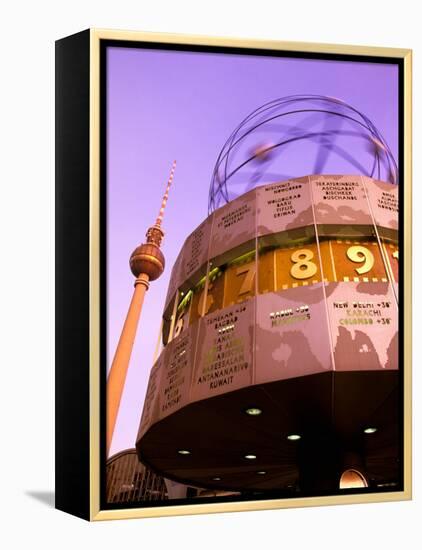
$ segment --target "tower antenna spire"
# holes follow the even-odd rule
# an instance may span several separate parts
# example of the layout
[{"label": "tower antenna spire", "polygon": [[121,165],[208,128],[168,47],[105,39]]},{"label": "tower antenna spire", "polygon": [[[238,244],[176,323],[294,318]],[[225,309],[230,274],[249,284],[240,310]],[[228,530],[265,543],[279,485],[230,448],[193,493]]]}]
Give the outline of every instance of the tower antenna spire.
[{"label": "tower antenna spire", "polygon": [[162,222],[163,218],[164,212],[168,198],[169,192],[174,176],[176,165],[176,160],[174,160],[172,166],[167,184],[167,185],[162,201],[161,206],[158,217],[157,217],[155,225],[160,226]]}]

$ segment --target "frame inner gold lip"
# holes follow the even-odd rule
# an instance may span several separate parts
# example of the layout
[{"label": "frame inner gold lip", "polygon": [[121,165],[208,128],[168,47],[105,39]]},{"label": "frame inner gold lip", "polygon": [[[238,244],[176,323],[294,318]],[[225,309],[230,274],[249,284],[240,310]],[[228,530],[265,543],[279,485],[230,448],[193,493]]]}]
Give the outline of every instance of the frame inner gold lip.
[{"label": "frame inner gold lip", "polygon": [[[411,338],[412,322],[411,303],[412,289],[411,268],[412,224],[411,208],[412,158],[411,151],[412,129],[412,113],[411,109],[412,95],[412,51],[407,49],[313,43],[242,39],[191,35],[98,29],[90,29],[90,273],[90,520],[122,519],[253,510],[258,510],[342,504],[407,500],[412,498],[411,421]],[[296,499],[277,499],[242,502],[174,505],[149,508],[133,508],[113,510],[100,510],[100,501],[100,304],[100,170],[100,40],[138,41],[142,42],[151,41],[166,44],[202,45],[209,46],[248,48],[332,54],[389,57],[404,60],[404,168],[405,178],[404,183],[406,190],[401,211],[405,218],[404,231],[404,305],[404,333],[403,348],[405,369],[404,374],[404,491],[371,494],[363,495],[341,495],[318,497],[304,497]]]}]

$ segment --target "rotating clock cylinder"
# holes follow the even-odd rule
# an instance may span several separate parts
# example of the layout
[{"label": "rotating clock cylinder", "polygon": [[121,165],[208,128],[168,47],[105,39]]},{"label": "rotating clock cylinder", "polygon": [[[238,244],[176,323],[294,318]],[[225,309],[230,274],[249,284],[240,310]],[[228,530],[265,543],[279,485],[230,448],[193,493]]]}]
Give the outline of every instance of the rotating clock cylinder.
[{"label": "rotating clock cylinder", "polygon": [[348,468],[359,466],[370,484],[395,483],[398,479],[399,466],[398,261],[398,185],[356,175],[313,175],[260,186],[217,209],[186,239],[172,270],[163,316],[162,351],[151,370],[137,441],[138,458],[162,476],[185,484],[244,492],[274,490],[309,494],[338,489],[339,476]]}]

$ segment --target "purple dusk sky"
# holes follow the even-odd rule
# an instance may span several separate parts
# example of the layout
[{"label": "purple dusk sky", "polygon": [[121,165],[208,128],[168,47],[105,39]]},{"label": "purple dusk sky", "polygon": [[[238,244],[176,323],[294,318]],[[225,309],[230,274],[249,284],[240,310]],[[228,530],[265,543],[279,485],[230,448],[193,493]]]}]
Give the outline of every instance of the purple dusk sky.
[{"label": "purple dusk sky", "polygon": [[[216,158],[226,139],[243,118],[260,105],[277,98],[293,94],[319,94],[337,97],[366,114],[384,136],[396,159],[398,147],[398,98],[397,89],[398,71],[396,65],[278,58],[109,47],[107,53],[107,192],[108,196],[107,233],[108,369],[111,364],[133,291],[134,279],[129,268],[129,257],[134,248],[144,241],[145,232],[157,216],[172,162],[177,158],[177,167],[164,218],[163,227],[166,233],[162,248],[166,261],[166,269],[159,280],[152,282],[146,297],[120,408],[110,454],[134,446],[161,321],[163,307],[172,266],[185,239],[207,215],[209,185]],[[300,177],[308,173],[298,161],[291,176]]]}]

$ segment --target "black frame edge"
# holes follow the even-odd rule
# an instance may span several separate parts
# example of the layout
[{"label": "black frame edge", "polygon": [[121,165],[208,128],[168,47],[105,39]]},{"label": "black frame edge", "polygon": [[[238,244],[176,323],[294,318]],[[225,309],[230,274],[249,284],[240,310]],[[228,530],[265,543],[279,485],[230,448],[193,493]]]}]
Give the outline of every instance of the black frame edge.
[{"label": "black frame edge", "polygon": [[55,147],[55,222],[56,244],[55,272],[56,276],[55,305],[56,322],[55,337],[56,348],[55,357],[55,508],[85,519],[90,520],[90,489],[89,370],[89,211],[89,150],[90,42],[90,31],[86,30],[55,42],[55,68],[56,72],[55,89]]}]

